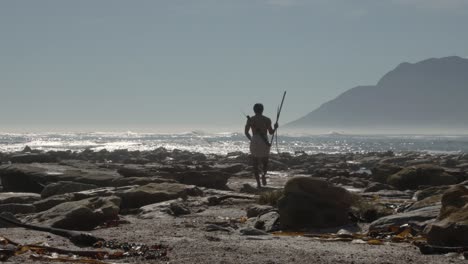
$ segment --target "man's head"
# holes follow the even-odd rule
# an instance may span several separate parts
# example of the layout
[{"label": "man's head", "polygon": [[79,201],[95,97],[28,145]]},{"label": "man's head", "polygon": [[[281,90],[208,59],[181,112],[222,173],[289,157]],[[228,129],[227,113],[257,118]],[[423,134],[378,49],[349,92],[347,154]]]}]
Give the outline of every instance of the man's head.
[{"label": "man's head", "polygon": [[259,103],[258,103],[254,105],[253,109],[256,115],[257,114],[262,114],[264,109],[263,104]]}]

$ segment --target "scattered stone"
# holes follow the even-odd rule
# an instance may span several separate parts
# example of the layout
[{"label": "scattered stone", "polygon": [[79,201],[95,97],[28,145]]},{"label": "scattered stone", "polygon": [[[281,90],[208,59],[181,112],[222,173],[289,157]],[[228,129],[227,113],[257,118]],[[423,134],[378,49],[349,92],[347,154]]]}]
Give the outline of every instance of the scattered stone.
[{"label": "scattered stone", "polygon": [[239,230],[239,232],[242,234],[240,235],[249,236],[258,236],[269,235],[268,233],[262,230],[261,230],[254,228],[244,228]]},{"label": "scattered stone", "polygon": [[256,221],[254,225],[255,228],[258,229],[264,230],[266,232],[271,232],[279,229],[279,227],[277,224],[280,218],[280,216],[278,212],[269,212],[258,216]]},{"label": "scattered stone", "polygon": [[228,232],[229,233],[235,231],[232,228],[219,226],[219,225],[212,224],[208,224],[205,228],[205,231],[209,232],[218,231]]}]

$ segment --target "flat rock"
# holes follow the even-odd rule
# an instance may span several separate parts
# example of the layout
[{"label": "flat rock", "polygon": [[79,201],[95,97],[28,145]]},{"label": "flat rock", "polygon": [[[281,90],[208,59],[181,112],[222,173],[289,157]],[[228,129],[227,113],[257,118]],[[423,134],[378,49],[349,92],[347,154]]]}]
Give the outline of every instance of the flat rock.
[{"label": "flat rock", "polygon": [[27,217],[25,221],[58,228],[76,230],[91,230],[97,226],[107,221],[117,219],[120,208],[121,198],[114,196],[110,196],[108,197],[97,197],[76,201],[63,203],[43,212]]},{"label": "flat rock", "polygon": [[14,214],[28,214],[33,213],[36,211],[35,206],[28,204],[19,204],[11,203],[9,204],[0,204],[0,212],[8,212]]},{"label": "flat rock", "polygon": [[407,212],[399,213],[383,217],[371,223],[369,230],[380,230],[384,229],[385,230],[392,226],[400,226],[404,224],[412,223],[417,225],[423,227],[428,224],[429,221],[436,219],[439,213],[441,206],[439,205],[433,205],[435,206],[430,206]]},{"label": "flat rock", "polygon": [[139,211],[138,217],[144,219],[154,219],[167,217],[168,215],[175,216],[190,214],[190,210],[186,204],[180,199],[176,199],[174,200],[170,200],[158,203],[148,205],[140,207],[138,211]]},{"label": "flat rock", "polygon": [[119,174],[112,170],[100,169],[78,169],[70,166],[42,163],[34,163],[32,164],[15,164],[3,166],[0,166],[0,176],[4,191],[23,192],[30,192],[41,193],[45,186],[50,183],[61,181],[69,181],[89,184],[93,184],[99,186],[109,186],[114,179],[121,177]]},{"label": "flat rock", "polygon": [[0,204],[7,204],[11,203],[20,204],[29,204],[40,200],[41,198],[40,194],[35,193],[31,193],[11,192],[0,192]]},{"label": "flat rock", "polygon": [[195,186],[191,185],[187,185],[175,183],[153,183],[142,186],[138,186],[128,190],[115,192],[122,200],[122,204],[121,205],[123,209],[134,208],[138,208],[150,204],[181,198],[186,199],[190,195],[194,196],[201,195],[202,191]]},{"label": "flat rock", "polygon": [[151,183],[177,183],[177,181],[171,179],[167,179],[158,177],[127,177],[123,178],[118,178],[112,181],[111,186],[120,187],[120,186],[139,185],[145,185]]},{"label": "flat rock", "polygon": [[98,186],[93,184],[89,184],[76,182],[66,181],[60,181],[53,183],[49,184],[45,187],[41,193],[41,197],[44,198],[48,198],[48,197],[56,195],[69,193],[76,192],[98,188]]}]

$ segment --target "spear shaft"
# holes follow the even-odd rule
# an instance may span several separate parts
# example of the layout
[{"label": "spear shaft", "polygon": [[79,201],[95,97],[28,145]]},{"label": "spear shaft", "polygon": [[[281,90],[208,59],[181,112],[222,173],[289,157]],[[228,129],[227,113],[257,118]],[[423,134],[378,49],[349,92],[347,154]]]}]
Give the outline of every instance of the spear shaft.
[{"label": "spear shaft", "polygon": [[[286,91],[284,91],[280,106],[279,107],[277,111],[277,112],[276,122],[274,123],[278,123],[279,119],[282,109],[286,94]],[[271,141],[270,145],[272,145],[275,137],[275,133],[276,135],[276,139],[277,137],[277,129],[276,129],[274,134],[273,135],[271,139]]]}]

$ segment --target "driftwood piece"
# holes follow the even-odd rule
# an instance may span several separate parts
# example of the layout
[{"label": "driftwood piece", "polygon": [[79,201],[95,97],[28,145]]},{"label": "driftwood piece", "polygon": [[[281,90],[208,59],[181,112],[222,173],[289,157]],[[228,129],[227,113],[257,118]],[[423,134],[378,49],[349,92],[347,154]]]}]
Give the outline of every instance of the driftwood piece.
[{"label": "driftwood piece", "polygon": [[94,245],[97,241],[104,241],[104,239],[96,237],[89,233],[85,233],[77,231],[57,228],[40,226],[36,225],[28,224],[13,220],[7,217],[0,215],[0,221],[6,222],[6,223],[14,225],[14,226],[37,231],[47,232],[56,235],[64,237],[70,240],[74,244],[78,246],[85,247]]}]

